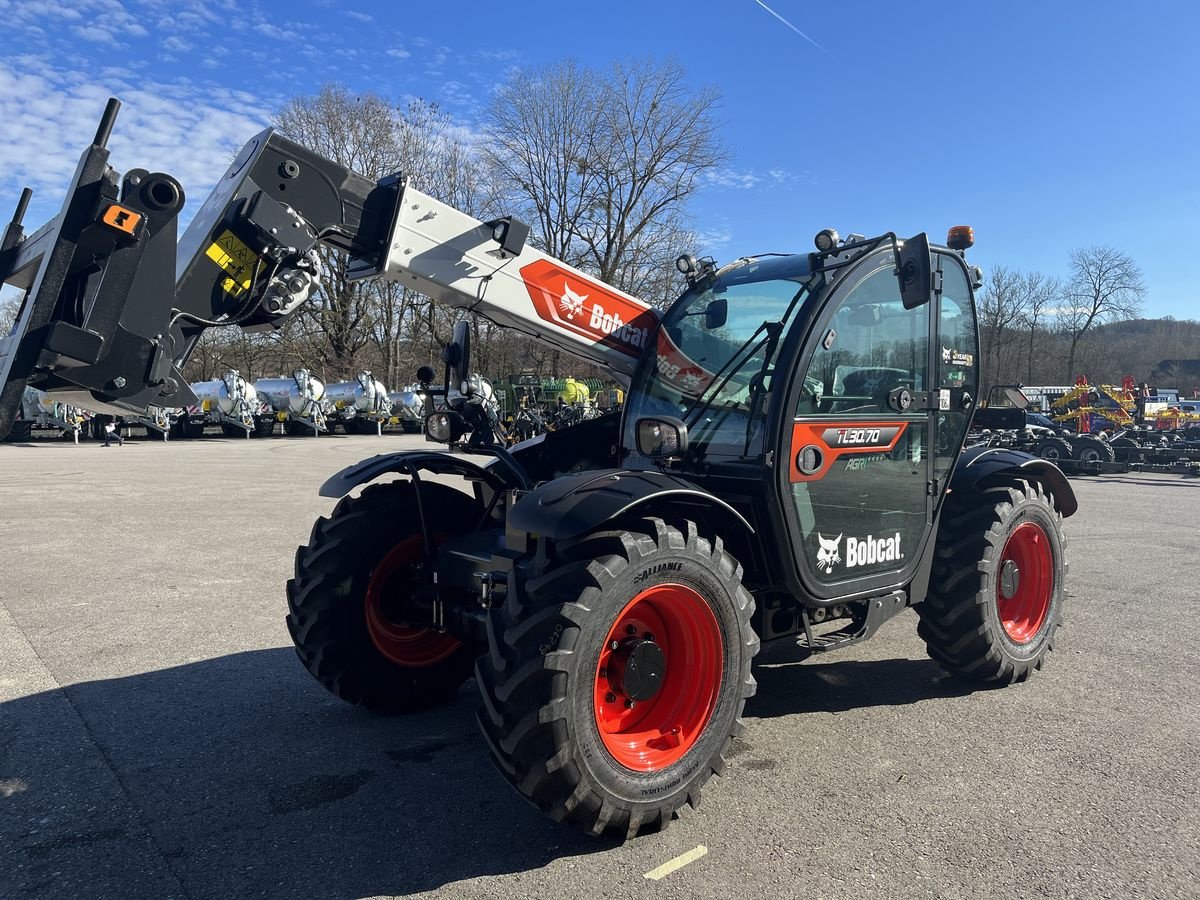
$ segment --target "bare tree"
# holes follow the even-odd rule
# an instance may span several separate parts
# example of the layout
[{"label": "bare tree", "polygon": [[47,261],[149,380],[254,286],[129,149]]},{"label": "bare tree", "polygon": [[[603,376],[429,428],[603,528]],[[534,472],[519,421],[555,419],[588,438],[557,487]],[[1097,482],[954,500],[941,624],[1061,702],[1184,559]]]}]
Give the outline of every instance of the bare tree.
[{"label": "bare tree", "polygon": [[[985,388],[1003,381],[1002,375],[1004,350],[1016,336],[1015,328],[1027,311],[1026,296],[1022,289],[1024,279],[1020,272],[1003,266],[996,266],[989,271],[985,287],[978,297],[978,311],[984,368],[983,375]],[[995,373],[989,378],[989,369]]]},{"label": "bare tree", "polygon": [[[396,108],[385,99],[373,94],[353,95],[341,86],[325,85],[317,95],[293,98],[275,115],[275,126],[286,136],[312,150],[373,180],[394,172],[399,150]],[[323,271],[320,287],[310,302],[299,312],[287,331],[287,339],[310,366],[321,368],[339,378],[351,376],[358,365],[358,354],[370,341],[369,327],[374,311],[374,286],[347,279],[347,256],[323,246],[318,249]]]},{"label": "bare tree", "polygon": [[1029,338],[1027,360],[1027,372],[1025,383],[1032,383],[1034,376],[1035,339],[1039,331],[1039,324],[1046,315],[1047,311],[1054,305],[1061,293],[1061,285],[1058,278],[1044,276],[1040,273],[1029,273],[1028,300],[1023,316],[1023,324],[1029,331]]},{"label": "bare tree", "polygon": [[664,285],[656,271],[694,240],[685,225],[685,208],[703,173],[727,159],[727,151],[717,135],[716,108],[720,97],[714,88],[690,89],[678,63],[646,60],[616,64],[607,72],[592,71],[570,59],[539,71],[521,74],[496,94],[485,118],[483,155],[509,190],[509,199],[534,223],[537,242],[548,253],[592,272],[606,282],[654,301]]},{"label": "bare tree", "polygon": [[1073,251],[1070,257],[1070,275],[1064,295],[1065,307],[1059,315],[1060,325],[1070,340],[1066,374],[1068,381],[1075,377],[1076,354],[1081,339],[1095,324],[1135,318],[1140,311],[1145,289],[1141,271],[1133,259],[1111,247],[1095,246]]}]

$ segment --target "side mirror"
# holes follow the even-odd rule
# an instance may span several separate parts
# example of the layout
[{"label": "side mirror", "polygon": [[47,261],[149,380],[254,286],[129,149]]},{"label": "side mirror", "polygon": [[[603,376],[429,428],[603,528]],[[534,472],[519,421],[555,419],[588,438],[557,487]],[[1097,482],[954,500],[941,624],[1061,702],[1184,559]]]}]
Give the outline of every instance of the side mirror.
[{"label": "side mirror", "polygon": [[1012,407],[1023,410],[1027,409],[1029,403],[1028,399],[1021,391],[1010,388],[1005,388],[1004,393]]},{"label": "side mirror", "polygon": [[713,330],[721,327],[726,324],[728,315],[728,302],[726,298],[719,298],[710,302],[705,309],[704,318],[704,326],[706,330]]},{"label": "side mirror", "polygon": [[675,417],[639,418],[636,429],[636,437],[638,449],[642,454],[653,459],[664,459],[685,454],[688,448],[688,429],[685,423]]},{"label": "side mirror", "polygon": [[898,252],[897,273],[902,303],[905,309],[913,309],[929,302],[932,288],[931,259],[927,234],[921,233],[904,241],[904,245]]},{"label": "side mirror", "polygon": [[451,343],[443,351],[443,359],[446,364],[446,391],[462,391],[464,382],[470,377],[470,333],[469,322],[465,319],[461,319],[455,326]]}]

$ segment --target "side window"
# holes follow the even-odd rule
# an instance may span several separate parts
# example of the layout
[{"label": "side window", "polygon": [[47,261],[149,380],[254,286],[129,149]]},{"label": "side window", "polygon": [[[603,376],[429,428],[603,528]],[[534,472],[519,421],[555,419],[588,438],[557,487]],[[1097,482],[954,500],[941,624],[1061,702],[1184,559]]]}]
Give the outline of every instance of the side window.
[{"label": "side window", "polygon": [[978,348],[975,315],[970,289],[961,267],[955,260],[944,258],[942,291],[939,307],[939,341],[937,349],[937,389],[948,394],[949,408],[938,412],[938,435],[934,476],[940,480],[945,477],[968,428],[970,412],[962,406],[964,393],[977,401]]},{"label": "side window", "polygon": [[886,397],[894,389],[903,386],[915,391],[925,390],[928,361],[929,307],[925,305],[914,310],[905,310],[900,300],[896,280],[890,269],[881,269],[871,275],[847,294],[818,339],[818,344],[805,378],[805,385],[796,410],[796,416],[890,415]]}]

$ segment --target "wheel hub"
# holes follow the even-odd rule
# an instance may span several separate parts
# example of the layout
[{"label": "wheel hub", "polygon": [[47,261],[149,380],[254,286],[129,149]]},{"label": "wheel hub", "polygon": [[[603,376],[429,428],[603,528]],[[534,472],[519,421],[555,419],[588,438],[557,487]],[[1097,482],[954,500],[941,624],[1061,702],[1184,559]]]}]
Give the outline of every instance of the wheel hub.
[{"label": "wheel hub", "polygon": [[666,670],[666,660],[661,648],[653,639],[632,639],[624,641],[610,658],[608,666],[608,679],[614,693],[635,702],[647,701],[656,696],[661,688]]},{"label": "wheel hub", "polygon": [[1019,588],[1020,580],[1020,570],[1015,560],[1010,559],[1005,561],[1002,567],[1001,574],[1000,585],[1002,597],[1007,600],[1012,599],[1016,594]]}]

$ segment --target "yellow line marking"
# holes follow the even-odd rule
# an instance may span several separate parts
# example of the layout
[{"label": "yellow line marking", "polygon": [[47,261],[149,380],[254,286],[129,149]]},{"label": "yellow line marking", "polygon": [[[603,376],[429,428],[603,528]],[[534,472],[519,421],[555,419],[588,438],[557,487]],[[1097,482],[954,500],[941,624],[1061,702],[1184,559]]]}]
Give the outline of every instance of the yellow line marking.
[{"label": "yellow line marking", "polygon": [[699,845],[693,849],[684,853],[644,874],[644,878],[657,881],[706,855],[708,851],[706,846]]}]

